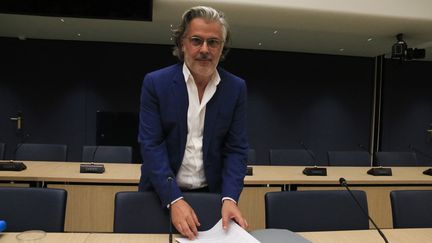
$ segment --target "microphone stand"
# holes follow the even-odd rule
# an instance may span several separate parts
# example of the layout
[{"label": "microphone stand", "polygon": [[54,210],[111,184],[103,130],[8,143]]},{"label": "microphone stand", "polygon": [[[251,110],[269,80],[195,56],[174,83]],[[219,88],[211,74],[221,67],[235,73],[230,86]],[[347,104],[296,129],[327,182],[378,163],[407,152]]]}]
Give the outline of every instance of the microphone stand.
[{"label": "microphone stand", "polygon": [[168,190],[169,198],[168,196],[169,200],[169,243],[172,243],[172,236],[173,232],[172,227],[172,212],[171,208],[172,204],[171,195],[171,190],[173,178],[170,175],[167,179],[167,180],[169,184],[169,192]]},{"label": "microphone stand", "polygon": [[383,233],[380,229],[372,219],[369,215],[363,208],[357,199],[354,195],[349,188],[347,184],[347,182],[344,178],[340,178],[339,181],[340,185],[346,188],[350,195],[354,200],[358,206],[361,210],[364,215],[368,217],[368,218],[372,223],[377,230],[380,235],[384,240],[387,243],[389,242]]},{"label": "microphone stand", "polygon": [[[426,153],[415,148],[410,144],[409,145],[409,149],[414,152],[417,153],[418,153],[429,159],[432,159],[432,156],[428,154],[426,154]],[[423,171],[423,174],[427,175],[432,176],[432,168],[430,168]]]},{"label": "microphone stand", "polygon": [[316,158],[311,151],[309,151],[305,144],[301,141],[300,140],[300,144],[303,148],[309,155],[313,160],[315,164],[314,167],[308,167],[304,168],[303,173],[304,174],[308,176],[327,176],[327,170],[326,168],[318,167],[317,164],[317,160]]},{"label": "microphone stand", "polygon": [[[373,162],[371,165],[372,168],[367,171],[367,174],[375,176],[392,176],[392,169],[390,168],[385,168],[382,166],[377,167],[373,167]],[[358,146],[369,153],[370,153],[362,144],[358,144]]]}]

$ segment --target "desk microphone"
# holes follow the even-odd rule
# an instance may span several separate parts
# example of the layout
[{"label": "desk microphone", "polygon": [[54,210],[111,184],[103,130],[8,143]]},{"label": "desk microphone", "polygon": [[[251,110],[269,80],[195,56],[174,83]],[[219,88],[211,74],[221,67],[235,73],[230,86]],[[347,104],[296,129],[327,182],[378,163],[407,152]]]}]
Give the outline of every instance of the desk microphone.
[{"label": "desk microphone", "polygon": [[168,194],[169,204],[169,243],[172,243],[172,232],[173,234],[172,225],[172,217],[171,208],[172,204],[171,195],[171,190],[173,178],[170,175],[167,179],[169,186]]},{"label": "desk microphone", "polygon": [[16,158],[16,154],[18,150],[23,144],[24,143],[19,143],[14,150],[12,155],[12,159],[8,162],[0,162],[0,171],[21,171],[26,169],[27,168],[25,164],[22,162],[18,162],[14,161]]},{"label": "desk microphone", "polygon": [[344,178],[340,178],[339,181],[340,185],[346,188],[352,198],[353,198],[357,205],[361,210],[364,215],[368,217],[368,218],[372,223],[380,235],[384,240],[387,243],[389,242],[383,233],[380,229],[375,223],[369,215],[363,208],[360,204],[357,199],[351,191],[348,186],[347,182]]},{"label": "desk microphone", "polygon": [[[410,146],[408,146],[411,151],[416,153],[420,154],[429,159],[432,159],[432,156],[422,151],[421,151],[414,147],[410,144],[408,145]],[[430,168],[424,171],[423,170],[423,174],[427,175],[432,176],[432,168]]]},{"label": "desk microphone", "polygon": [[90,164],[80,164],[80,173],[94,173],[101,174],[105,172],[105,168],[103,164],[95,164],[95,156],[99,146],[96,146],[95,150],[93,151],[92,160]]},{"label": "desk microphone", "polygon": [[[385,168],[381,166],[377,167],[373,167],[373,162],[371,166],[372,168],[367,171],[367,174],[375,176],[392,176],[392,172],[391,168]],[[369,153],[370,155],[370,152],[361,144],[358,145],[358,146]]]},{"label": "desk microphone", "polygon": [[300,144],[303,148],[313,160],[315,164],[314,167],[307,167],[303,170],[303,174],[307,175],[308,176],[327,176],[327,170],[328,169],[324,168],[317,167],[318,162],[316,158],[313,154],[306,146],[303,142],[304,141],[300,141]]}]

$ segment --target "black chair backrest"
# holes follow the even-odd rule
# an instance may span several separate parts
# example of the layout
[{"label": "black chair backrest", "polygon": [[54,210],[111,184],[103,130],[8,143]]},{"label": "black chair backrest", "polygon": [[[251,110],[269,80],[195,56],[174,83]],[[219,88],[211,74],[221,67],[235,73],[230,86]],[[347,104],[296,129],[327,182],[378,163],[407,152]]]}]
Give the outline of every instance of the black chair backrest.
[{"label": "black chair backrest", "polygon": [[309,152],[303,149],[271,149],[270,152],[270,165],[280,165],[303,166],[312,166],[316,164],[316,162],[311,154],[313,154],[313,152],[309,150]]},{"label": "black chair backrest", "polygon": [[370,155],[368,152],[364,151],[328,151],[328,155],[329,163],[330,166],[371,166],[371,161]]},{"label": "black chair backrest", "polygon": [[64,225],[67,196],[67,192],[62,189],[38,188],[12,188],[0,187],[0,219],[7,221],[7,231],[12,232],[17,232],[29,230],[42,230],[48,232],[64,232]]},{"label": "black chair backrest", "polygon": [[4,143],[0,143],[0,160],[4,160],[5,154],[6,145]]},{"label": "black chair backrest", "polygon": [[132,147],[128,146],[83,146],[83,152],[82,161],[87,162],[93,162],[114,163],[132,163]]},{"label": "black chair backrest", "polygon": [[415,166],[417,165],[417,161],[416,154],[413,152],[377,152],[375,153],[376,161],[376,165],[381,166]]},{"label": "black chair backrest", "polygon": [[432,202],[432,190],[401,190],[399,191],[392,191],[390,194],[392,210],[393,224],[393,228],[432,228],[432,212],[431,208]]},{"label": "black chair backrest", "polygon": [[[363,229],[369,229],[368,218],[362,212],[356,203],[347,191],[341,190],[335,190],[327,191],[321,190],[319,191],[298,191],[268,192],[265,196],[266,228],[273,228],[286,229],[297,232],[312,231],[358,230]],[[367,201],[365,192],[353,190],[352,192],[365,210],[367,211]]]},{"label": "black chair backrest", "polygon": [[[162,207],[159,198],[155,192],[120,192],[116,194],[115,201],[114,224],[114,233],[169,233],[169,215],[167,207]],[[201,224],[198,230],[207,230],[214,226],[221,218],[221,198],[219,194],[209,193],[183,193],[184,198],[191,206],[194,210]],[[172,232],[177,232],[174,226]]]},{"label": "black chair backrest", "polygon": [[42,161],[67,161],[67,145],[59,144],[37,144],[26,143],[17,145],[15,160],[19,160]]},{"label": "black chair backrest", "polygon": [[247,164],[250,165],[255,165],[256,163],[256,153],[255,149],[249,149],[248,152],[248,157]]}]

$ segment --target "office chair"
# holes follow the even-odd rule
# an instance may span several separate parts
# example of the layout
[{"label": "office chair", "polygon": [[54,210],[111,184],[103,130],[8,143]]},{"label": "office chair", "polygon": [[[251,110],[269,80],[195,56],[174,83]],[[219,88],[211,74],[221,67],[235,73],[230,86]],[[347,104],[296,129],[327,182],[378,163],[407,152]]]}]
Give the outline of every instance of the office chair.
[{"label": "office chair", "polygon": [[0,143],[0,160],[4,160],[5,156],[5,152],[6,146],[4,143]]},{"label": "office chair", "polygon": [[[169,233],[169,213],[167,208],[161,205],[158,195],[154,192],[118,192],[115,197],[114,230],[115,233]],[[196,213],[201,225],[198,229],[201,231],[211,229],[221,218],[221,198],[219,194],[194,192],[190,193],[185,192],[183,195],[185,200],[189,203]],[[173,227],[173,232],[176,233],[175,227]]]},{"label": "office chair", "polygon": [[256,163],[256,153],[255,149],[249,149],[248,152],[248,157],[247,164],[250,165],[255,165]]},{"label": "office chair", "polygon": [[85,162],[93,162],[114,163],[132,163],[132,147],[128,146],[83,146],[83,150],[82,161]]},{"label": "office chair", "polygon": [[432,190],[401,190],[390,192],[391,205],[392,209],[393,224],[393,228],[432,228],[432,212],[431,208],[432,202]]},{"label": "office chair", "polygon": [[[322,191],[294,191],[272,192],[266,193],[265,198],[266,228],[272,228],[287,229],[295,232],[314,231],[358,230],[363,229],[369,229],[368,219],[362,212],[356,203],[347,191],[336,190]],[[367,213],[367,201],[365,192],[353,190],[352,192],[365,210]]]},{"label": "office chair", "polygon": [[15,158],[15,160],[20,160],[41,161],[67,161],[67,145],[57,144],[38,144],[24,143],[19,145],[18,143]]},{"label": "office chair", "polygon": [[328,155],[329,165],[332,166],[371,166],[370,157],[369,153],[365,151],[328,151]]},{"label": "office chair", "polygon": [[380,151],[382,152],[376,152],[375,156],[376,158],[376,164],[379,166],[415,166],[417,165],[417,161],[416,154],[413,152],[384,152]]},{"label": "office chair", "polygon": [[280,165],[303,166],[312,166],[316,164],[316,162],[314,158],[311,154],[313,154],[313,152],[309,150],[309,152],[303,149],[270,149],[270,165]]},{"label": "office chair", "polygon": [[64,228],[65,212],[66,208],[67,192],[62,189],[36,188],[12,188],[0,187],[0,219],[7,221],[7,231],[12,232],[17,232],[29,230],[42,230],[48,232],[63,232]]}]

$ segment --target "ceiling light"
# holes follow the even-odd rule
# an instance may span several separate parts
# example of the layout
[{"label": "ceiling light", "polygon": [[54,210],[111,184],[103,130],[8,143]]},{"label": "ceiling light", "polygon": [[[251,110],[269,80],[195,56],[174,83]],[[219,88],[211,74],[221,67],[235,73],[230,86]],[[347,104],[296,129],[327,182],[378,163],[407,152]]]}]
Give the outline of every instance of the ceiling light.
[{"label": "ceiling light", "polygon": [[66,21],[62,18],[60,18],[61,23],[62,22],[64,22]]},{"label": "ceiling light", "polygon": [[276,29],[273,33],[273,34],[277,34],[278,32]]},{"label": "ceiling light", "polygon": [[373,40],[372,38],[368,38],[367,41],[369,42]]},{"label": "ceiling light", "polygon": [[76,35],[79,37],[82,35],[79,33]]},{"label": "ceiling light", "polygon": [[260,42],[257,44],[260,46],[263,44]]},{"label": "ceiling light", "polygon": [[343,52],[345,49],[344,48],[340,48],[339,51]]}]

